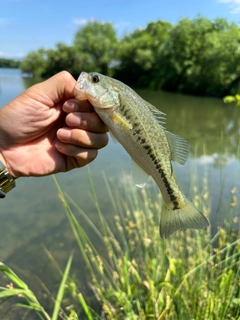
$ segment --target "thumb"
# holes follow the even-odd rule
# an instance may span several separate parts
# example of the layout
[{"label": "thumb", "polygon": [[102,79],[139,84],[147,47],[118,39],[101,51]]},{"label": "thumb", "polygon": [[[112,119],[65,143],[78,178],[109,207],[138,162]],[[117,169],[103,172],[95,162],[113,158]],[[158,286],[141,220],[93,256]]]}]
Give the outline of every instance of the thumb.
[{"label": "thumb", "polygon": [[49,106],[53,106],[61,101],[65,101],[69,99],[74,98],[74,90],[76,81],[69,72],[65,71],[61,71],[63,72],[58,73],[50,78],[40,83],[33,86],[26,91],[31,90],[31,96],[36,100]]}]

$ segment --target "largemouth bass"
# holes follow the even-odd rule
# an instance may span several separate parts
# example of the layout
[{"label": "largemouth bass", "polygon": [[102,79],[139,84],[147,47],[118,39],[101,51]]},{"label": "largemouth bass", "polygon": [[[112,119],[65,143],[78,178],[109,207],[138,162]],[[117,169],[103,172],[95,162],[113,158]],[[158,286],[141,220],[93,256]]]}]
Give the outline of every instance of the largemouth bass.
[{"label": "largemouth bass", "polygon": [[171,161],[175,161],[181,164],[186,162],[189,152],[189,144],[182,138],[165,130],[163,126],[165,119],[165,114],[161,112],[149,103],[142,99],[136,92],[126,85],[115,79],[94,72],[90,73],[82,72],[77,81],[75,95],[76,99],[83,100],[89,100],[93,106],[95,111],[103,121],[109,128],[111,134],[125,149],[131,157],[133,162],[132,171],[133,182],[139,187],[143,187],[147,181],[149,176],[153,178],[158,186],[163,196],[164,204],[160,220],[160,236],[166,238],[179,229],[202,229],[208,226],[209,222],[201,212],[199,212],[180,190],[173,172]]}]

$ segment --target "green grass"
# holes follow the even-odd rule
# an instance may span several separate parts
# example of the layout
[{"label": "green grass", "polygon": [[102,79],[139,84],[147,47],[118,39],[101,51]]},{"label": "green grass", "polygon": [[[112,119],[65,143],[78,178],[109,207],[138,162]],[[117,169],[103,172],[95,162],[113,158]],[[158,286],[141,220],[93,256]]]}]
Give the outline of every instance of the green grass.
[{"label": "green grass", "polygon": [[[150,183],[147,188],[139,190],[126,178],[123,187],[114,188],[105,177],[106,186],[113,215],[113,220],[107,220],[101,210],[90,174],[92,193],[99,220],[99,228],[95,226],[86,213],[68,196],[63,193],[54,176],[54,180],[81,255],[84,259],[89,277],[89,286],[92,291],[92,297],[84,296],[77,284],[70,275],[71,256],[64,271],[52,315],[48,315],[34,294],[8,267],[2,264],[0,270],[7,276],[14,286],[0,288],[0,298],[20,295],[22,303],[16,305],[34,309],[41,319],[89,319],[122,319],[126,320],[139,319],[192,319],[197,320],[240,319],[240,243],[239,234],[233,231],[229,223],[219,229],[213,237],[210,229],[198,231],[188,230],[178,232],[168,239],[159,239],[159,216],[162,205],[162,199],[154,185]],[[209,195],[207,181],[204,177],[202,189],[192,188],[194,192],[194,204],[206,215],[210,214]],[[94,234],[95,245],[79,222],[80,217],[85,219]],[[229,205],[229,213],[237,206],[237,199],[233,189],[233,200]],[[233,223],[239,223],[235,217]],[[67,294],[67,304],[64,298]]]}]

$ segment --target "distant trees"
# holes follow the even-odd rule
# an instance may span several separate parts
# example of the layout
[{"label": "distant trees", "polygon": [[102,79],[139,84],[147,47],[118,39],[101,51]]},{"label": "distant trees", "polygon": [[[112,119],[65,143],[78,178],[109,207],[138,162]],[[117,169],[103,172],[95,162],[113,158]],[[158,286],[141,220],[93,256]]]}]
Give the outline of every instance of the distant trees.
[{"label": "distant trees", "polygon": [[0,68],[19,68],[20,64],[20,61],[12,59],[2,58],[0,58]]},{"label": "distant trees", "polygon": [[211,21],[205,18],[200,17],[193,20],[185,19],[181,20],[172,30],[168,39],[165,44],[161,53],[162,61],[164,61],[164,72],[165,76],[161,88],[170,90],[201,95],[222,96],[233,89],[236,81],[240,75],[240,67],[239,63],[240,53],[239,47],[240,41],[240,30],[236,24],[230,24],[224,19],[218,19]]},{"label": "distant trees", "polygon": [[46,50],[42,48],[38,50],[30,52],[21,63],[20,66],[21,70],[24,72],[28,73],[32,73],[34,76],[39,77],[43,76],[45,73],[48,65],[46,57]]},{"label": "distant trees", "polygon": [[131,85],[141,87],[158,87],[158,81],[161,81],[161,63],[162,65],[161,56],[161,51],[170,34],[173,27],[170,23],[162,21],[158,21],[147,24],[149,25],[144,29],[138,29],[121,39],[118,44],[118,55],[117,55],[119,63],[115,71],[115,75],[123,81]]},{"label": "distant trees", "polygon": [[138,29],[118,40],[113,25],[109,23],[101,23],[93,20],[79,29],[75,36],[72,47],[59,42],[54,49],[47,50],[41,49],[29,53],[21,64],[21,69],[39,76],[47,77],[63,69],[67,70],[77,77],[81,71],[95,71],[115,77],[132,86],[175,91],[200,95],[221,96],[237,92],[240,75],[240,30],[238,26],[223,19],[210,20],[203,17],[198,17],[194,20],[182,19],[174,26],[168,22],[162,21],[150,22],[145,29]]}]

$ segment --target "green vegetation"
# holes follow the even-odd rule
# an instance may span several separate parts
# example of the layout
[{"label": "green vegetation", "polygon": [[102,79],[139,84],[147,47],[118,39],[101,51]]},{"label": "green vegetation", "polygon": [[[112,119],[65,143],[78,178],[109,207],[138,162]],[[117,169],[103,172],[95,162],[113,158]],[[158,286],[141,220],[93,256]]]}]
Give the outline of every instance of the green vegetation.
[{"label": "green vegetation", "polygon": [[20,66],[20,61],[12,59],[1,58],[0,56],[0,68],[19,68]]},{"label": "green vegetation", "polygon": [[[52,314],[46,312],[39,301],[25,284],[8,268],[2,264],[0,269],[14,285],[10,284],[6,287],[1,287],[0,297],[20,296],[15,305],[34,309],[41,319],[57,319],[57,313],[61,319],[75,320],[80,319],[107,319],[111,320],[134,319],[177,319],[216,320],[225,319],[234,320],[240,318],[240,243],[239,234],[232,229],[239,223],[236,217],[237,201],[235,190],[229,207],[228,223],[218,229],[217,233],[212,238],[210,227],[208,230],[194,231],[190,230],[178,232],[169,239],[163,240],[159,238],[159,212],[161,212],[162,200],[155,185],[150,183],[146,189],[138,189],[132,186],[127,176],[117,190],[105,179],[111,205],[114,213],[114,219],[106,221],[98,202],[96,193],[90,176],[93,197],[99,218],[99,228],[95,226],[89,218],[70,197],[64,194],[55,179],[60,199],[64,207],[81,255],[84,259],[87,271],[86,282],[92,293],[85,297],[74,276],[68,276],[72,259],[71,256],[62,275],[62,279],[56,300],[49,293],[49,301],[54,299],[55,305]],[[200,188],[196,182],[192,189],[194,193],[193,203],[206,215],[210,215],[208,182],[204,177]],[[78,221],[79,216],[87,221],[94,239],[91,239]]]},{"label": "green vegetation", "polygon": [[198,17],[192,20],[186,18],[181,20],[175,25],[162,21],[150,22],[145,29],[138,29],[118,40],[112,23],[101,23],[96,21],[90,22],[77,31],[72,46],[67,46],[59,42],[54,49],[46,50],[42,48],[28,54],[21,64],[21,69],[26,72],[30,72],[36,76],[48,77],[59,71],[66,69],[76,77],[84,70],[85,72],[95,71],[115,77],[131,86],[165,90],[202,95],[222,97],[237,92],[240,78],[240,67],[238,62],[240,57],[239,43],[240,37],[240,29],[237,24],[228,22],[224,19],[217,19],[212,21],[203,17]]},{"label": "green vegetation", "polygon": [[240,94],[236,94],[235,96],[228,96],[224,97],[224,102],[227,103],[233,103],[233,102],[237,104],[239,107],[240,105]]}]

